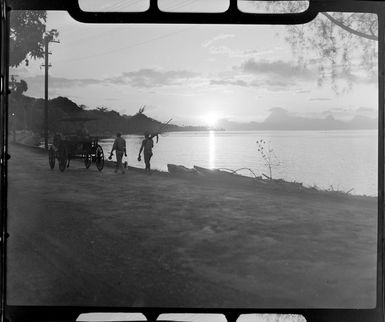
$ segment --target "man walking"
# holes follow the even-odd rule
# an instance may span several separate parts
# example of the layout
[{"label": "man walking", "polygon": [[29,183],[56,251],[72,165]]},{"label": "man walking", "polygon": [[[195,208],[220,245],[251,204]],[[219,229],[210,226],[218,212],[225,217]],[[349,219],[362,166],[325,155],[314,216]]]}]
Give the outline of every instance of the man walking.
[{"label": "man walking", "polygon": [[121,137],[121,133],[117,132],[116,138],[113,144],[112,150],[111,150],[109,159],[111,159],[114,151],[116,151],[116,158],[117,162],[116,165],[115,172],[116,174],[120,168],[122,173],[125,173],[122,163],[123,153],[127,158],[126,147],[126,141]]},{"label": "man walking", "polygon": [[145,170],[148,175],[152,175],[151,174],[150,160],[153,154],[152,151],[152,149],[154,145],[152,138],[153,138],[147,131],[145,134],[145,138],[142,142],[138,157],[138,161],[141,161],[141,154],[143,150],[145,166]]}]

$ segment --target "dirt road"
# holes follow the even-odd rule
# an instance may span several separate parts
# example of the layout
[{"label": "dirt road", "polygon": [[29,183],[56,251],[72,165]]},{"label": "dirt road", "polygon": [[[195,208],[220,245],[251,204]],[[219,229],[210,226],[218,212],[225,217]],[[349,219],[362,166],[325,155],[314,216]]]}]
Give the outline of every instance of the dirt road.
[{"label": "dirt road", "polygon": [[125,175],[115,174],[110,167],[98,172],[94,165],[87,171],[81,162],[74,161],[64,173],[49,169],[47,155],[11,145],[10,151],[12,158],[9,164],[9,208],[8,303],[15,305],[63,305],[201,307],[335,307],[344,308],[373,307],[375,303],[376,275],[377,202],[375,198],[340,196],[329,194],[287,191],[259,186],[221,183],[204,179],[190,180],[157,173],[150,177],[139,171],[128,171]]}]

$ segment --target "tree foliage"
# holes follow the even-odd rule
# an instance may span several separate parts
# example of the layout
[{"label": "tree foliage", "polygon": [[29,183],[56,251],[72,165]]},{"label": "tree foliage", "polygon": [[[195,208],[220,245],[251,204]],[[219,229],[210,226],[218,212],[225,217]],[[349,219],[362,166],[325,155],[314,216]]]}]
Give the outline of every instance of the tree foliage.
[{"label": "tree foliage", "polygon": [[[337,76],[344,78],[350,86],[355,79],[355,75],[357,67],[366,69],[369,78],[376,72],[377,50],[377,42],[372,39],[358,35],[360,34],[369,36],[377,27],[376,17],[370,14],[362,13],[334,13],[332,14],[324,13],[312,22],[306,25],[288,26],[289,33],[286,38],[293,50],[297,55],[299,62],[305,65],[309,63],[317,63],[320,77],[319,80],[320,84],[326,78],[330,78],[336,87],[335,80]],[[365,32],[371,30],[370,34]],[[348,30],[354,30],[354,33]]]},{"label": "tree foliage", "polygon": [[21,95],[28,90],[28,86],[26,82],[24,80],[20,80],[20,82],[15,82],[11,84],[10,88],[12,92],[16,95]]},{"label": "tree foliage", "polygon": [[[309,64],[317,64],[320,76],[319,79],[320,84],[326,77],[330,77],[335,87],[335,80],[337,75],[342,76],[351,85],[355,78],[356,66],[365,69],[369,77],[375,75],[378,49],[378,26],[377,15],[368,13],[363,13],[321,12],[313,21],[307,24],[299,25],[287,25],[288,32],[285,39],[290,45],[300,64],[305,66]],[[264,10],[271,12],[300,12],[306,9],[307,5],[304,1],[279,1],[275,2],[255,3],[256,6],[264,6]]]},{"label": "tree foliage", "polygon": [[[46,36],[46,20],[47,16],[46,11],[31,11],[28,10],[24,11],[12,11],[10,22],[10,35],[9,39],[10,45],[10,66],[19,66],[24,60],[28,65],[28,57],[35,59],[43,57],[44,51],[44,39]],[[48,36],[52,36],[52,32],[48,32]]]}]

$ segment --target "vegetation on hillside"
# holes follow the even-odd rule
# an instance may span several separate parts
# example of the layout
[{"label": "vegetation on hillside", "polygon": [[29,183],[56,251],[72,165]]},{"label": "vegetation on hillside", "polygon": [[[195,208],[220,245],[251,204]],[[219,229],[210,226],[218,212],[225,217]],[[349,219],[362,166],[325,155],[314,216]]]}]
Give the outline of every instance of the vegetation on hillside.
[{"label": "vegetation on hillside", "polygon": [[[105,107],[99,107],[95,109],[88,109],[83,105],[78,105],[66,97],[58,97],[53,99],[49,100],[49,130],[51,134],[58,131],[64,133],[76,132],[76,130],[79,126],[79,122],[68,120],[70,118],[83,118],[92,119],[86,125],[91,135],[100,136],[114,136],[117,131],[127,134],[143,134],[145,131],[156,132],[163,126],[163,123],[147,116],[144,113],[144,109],[140,108],[136,114],[131,116],[118,113]],[[38,134],[42,134],[44,117],[44,99],[39,99],[26,96],[19,92],[13,92],[9,98],[9,105],[10,129],[18,131],[23,130],[28,130]],[[166,131],[206,130],[202,127],[183,127],[168,123]]]}]

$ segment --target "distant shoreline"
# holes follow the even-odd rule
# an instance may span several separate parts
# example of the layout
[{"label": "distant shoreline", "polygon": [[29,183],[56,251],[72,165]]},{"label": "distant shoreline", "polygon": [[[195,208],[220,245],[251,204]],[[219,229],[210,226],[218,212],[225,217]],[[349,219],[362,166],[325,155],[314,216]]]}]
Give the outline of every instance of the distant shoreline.
[{"label": "distant shoreline", "polygon": [[[183,165],[168,164],[168,170],[154,169],[153,172],[174,177],[180,177],[194,181],[197,179],[204,179],[209,180],[216,179],[224,183],[229,184],[233,180],[239,184],[246,184],[246,186],[253,182],[257,184],[261,184],[265,187],[276,188],[280,187],[287,191],[311,193],[320,193],[321,195],[338,197],[359,198],[370,198],[377,199],[379,196],[367,194],[355,194],[350,191],[334,190],[320,188],[316,186],[311,186],[301,182],[291,181],[287,181],[280,178],[276,178],[269,180],[260,176],[255,177],[243,175],[244,174],[229,171],[230,169],[225,170],[221,168],[215,168],[211,169],[195,166],[192,168],[188,168]],[[21,143],[12,143],[12,145],[21,147],[22,148],[31,149],[38,153],[46,153],[43,145],[39,146],[34,146]],[[114,168],[116,163],[115,161],[111,161],[106,158],[105,161],[105,167],[110,168]],[[142,171],[143,169],[139,167],[127,166],[127,169],[133,171]]]},{"label": "distant shoreline", "polygon": [[[341,132],[343,131],[348,132],[352,131],[356,132],[361,131],[378,131],[378,129],[367,128],[369,129],[329,129],[325,130],[319,129],[321,130],[315,129],[274,129],[252,130],[234,130],[218,129],[196,130],[177,130],[165,131],[160,134],[167,133],[179,133],[183,132],[187,133],[194,132],[204,133],[211,132],[225,132],[229,133],[240,132],[244,133],[247,132],[266,132],[270,131],[279,132],[338,132],[336,131]],[[136,135],[141,136],[144,134],[142,133],[123,133],[123,135]],[[113,136],[107,137],[97,136],[100,138],[110,138],[115,136],[116,135],[111,135]]]}]

